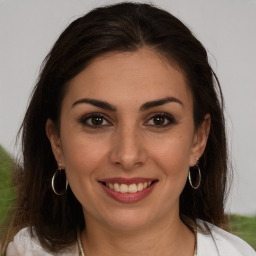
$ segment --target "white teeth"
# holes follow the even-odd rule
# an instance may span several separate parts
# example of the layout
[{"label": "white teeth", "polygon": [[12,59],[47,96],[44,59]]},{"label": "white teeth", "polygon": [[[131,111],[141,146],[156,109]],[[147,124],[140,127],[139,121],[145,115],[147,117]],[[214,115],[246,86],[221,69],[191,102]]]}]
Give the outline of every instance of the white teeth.
[{"label": "white teeth", "polygon": [[120,187],[120,192],[123,193],[127,193],[128,191],[128,185],[124,184],[121,184]]},{"label": "white teeth", "polygon": [[125,184],[111,183],[107,182],[106,185],[109,188],[117,192],[126,193],[137,193],[135,192],[141,191],[146,188],[152,184],[152,182],[147,182],[135,184],[135,183],[129,185]]},{"label": "white teeth", "polygon": [[137,187],[138,192],[139,191],[141,191],[145,188],[144,187],[142,183],[139,183]]},{"label": "white teeth", "polygon": [[120,191],[119,184],[115,183],[114,186],[114,191],[119,192]]},{"label": "white teeth", "polygon": [[129,193],[136,193],[137,191],[137,185],[135,184],[130,184],[128,190]]}]

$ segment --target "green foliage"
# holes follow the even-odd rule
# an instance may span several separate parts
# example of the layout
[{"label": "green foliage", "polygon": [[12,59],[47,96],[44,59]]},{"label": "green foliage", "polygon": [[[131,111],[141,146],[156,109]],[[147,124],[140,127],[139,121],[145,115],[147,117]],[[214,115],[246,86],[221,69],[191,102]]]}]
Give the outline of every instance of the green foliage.
[{"label": "green foliage", "polygon": [[232,232],[233,233],[238,236],[240,237],[248,243],[256,250],[256,217],[249,217],[237,215],[231,215],[230,218],[230,224]]},{"label": "green foliage", "polygon": [[14,167],[14,163],[13,161],[6,151],[0,146],[0,237],[2,236],[10,217],[9,213],[12,207],[14,200],[14,188],[12,184],[12,171]]}]

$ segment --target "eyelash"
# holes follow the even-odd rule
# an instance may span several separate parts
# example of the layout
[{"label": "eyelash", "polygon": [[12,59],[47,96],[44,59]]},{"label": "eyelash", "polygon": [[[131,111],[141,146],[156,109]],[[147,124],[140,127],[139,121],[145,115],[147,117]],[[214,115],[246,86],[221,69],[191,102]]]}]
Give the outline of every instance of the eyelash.
[{"label": "eyelash", "polygon": [[164,118],[164,124],[157,125],[155,124],[148,124],[148,126],[151,126],[157,128],[164,128],[176,123],[176,121],[172,115],[165,113],[159,112],[161,113],[154,113],[146,123],[148,123],[155,118]]},{"label": "eyelash", "polygon": [[[86,115],[79,119],[81,120],[78,121],[84,125],[85,125],[90,128],[97,129],[99,129],[105,126],[110,126],[112,125],[103,114],[99,113],[91,113],[93,114]],[[155,113],[144,123],[145,125],[157,128],[164,128],[176,123],[176,121],[172,115],[165,113],[161,113],[163,112],[159,113]],[[149,124],[150,121],[154,119],[155,118],[164,118],[164,124],[158,124],[160,125],[154,124]],[[103,124],[100,124],[96,125],[92,123],[92,118],[98,118],[102,119]],[[107,122],[107,124],[104,124],[104,122]],[[90,122],[90,123],[87,122],[91,121]]]},{"label": "eyelash", "polygon": [[[81,118],[80,121],[82,124],[87,126],[91,128],[98,129],[103,127],[104,126],[111,126],[111,124],[103,114],[99,113],[91,113],[93,114],[86,115]],[[96,125],[92,123],[92,118],[100,118],[104,121],[102,122],[106,122],[109,124],[104,124]],[[91,124],[88,123],[89,119]]]}]

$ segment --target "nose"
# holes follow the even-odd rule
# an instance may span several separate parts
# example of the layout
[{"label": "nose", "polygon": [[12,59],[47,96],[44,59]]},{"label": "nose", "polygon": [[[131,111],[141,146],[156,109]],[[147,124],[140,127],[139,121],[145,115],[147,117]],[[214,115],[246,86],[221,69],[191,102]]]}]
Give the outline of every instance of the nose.
[{"label": "nose", "polygon": [[119,166],[124,170],[129,171],[141,166],[146,162],[147,156],[147,152],[144,143],[143,138],[136,128],[128,127],[118,129],[115,134],[113,139],[113,143],[111,152],[110,157],[112,163]]}]

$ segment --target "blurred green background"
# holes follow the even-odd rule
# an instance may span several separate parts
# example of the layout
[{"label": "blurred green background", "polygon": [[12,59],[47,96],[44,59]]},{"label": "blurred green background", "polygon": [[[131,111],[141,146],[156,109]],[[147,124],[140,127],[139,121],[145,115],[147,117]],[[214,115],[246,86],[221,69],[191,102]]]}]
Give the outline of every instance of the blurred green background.
[{"label": "blurred green background", "polygon": [[[0,144],[0,242],[6,230],[8,222],[10,218],[10,211],[14,201],[14,195],[15,191],[12,185],[12,171],[14,167],[14,163],[11,157]],[[237,235],[243,239],[248,243],[256,250],[256,216],[248,216],[232,215],[228,218],[230,218],[230,224],[232,232]]]},{"label": "blurred green background", "polygon": [[3,147],[0,145],[0,241],[1,241],[5,232],[10,216],[10,211],[14,201],[14,189],[12,183],[12,171],[14,167],[14,163],[12,159],[9,154],[5,151]]}]

